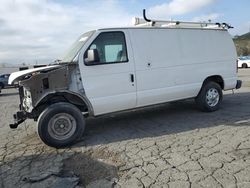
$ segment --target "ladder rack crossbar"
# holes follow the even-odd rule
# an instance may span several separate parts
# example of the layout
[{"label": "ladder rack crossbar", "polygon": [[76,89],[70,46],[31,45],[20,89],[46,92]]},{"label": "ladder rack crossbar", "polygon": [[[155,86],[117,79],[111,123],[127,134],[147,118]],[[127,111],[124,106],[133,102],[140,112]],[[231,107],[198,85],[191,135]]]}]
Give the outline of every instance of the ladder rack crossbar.
[{"label": "ladder rack crossbar", "polygon": [[181,26],[197,28],[213,28],[224,29],[228,29],[233,28],[232,26],[226,23],[221,23],[203,22],[191,22],[185,21],[161,20],[152,20],[147,18],[145,9],[143,9],[143,19],[139,18],[135,18],[134,21],[133,20],[135,26],[152,26],[171,27],[176,27]]}]

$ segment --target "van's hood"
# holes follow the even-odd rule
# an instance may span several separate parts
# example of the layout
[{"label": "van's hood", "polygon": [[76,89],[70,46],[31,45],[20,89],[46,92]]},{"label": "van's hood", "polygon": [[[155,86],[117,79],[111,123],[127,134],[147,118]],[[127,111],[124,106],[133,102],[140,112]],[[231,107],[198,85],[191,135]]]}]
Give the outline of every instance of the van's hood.
[{"label": "van's hood", "polygon": [[62,66],[63,65],[51,65],[53,66],[48,66],[44,67],[34,68],[25,70],[12,73],[9,78],[8,83],[9,84],[11,85],[12,84],[17,81],[22,80],[25,76],[30,74],[33,73],[43,71],[48,71],[54,69],[56,69]]}]

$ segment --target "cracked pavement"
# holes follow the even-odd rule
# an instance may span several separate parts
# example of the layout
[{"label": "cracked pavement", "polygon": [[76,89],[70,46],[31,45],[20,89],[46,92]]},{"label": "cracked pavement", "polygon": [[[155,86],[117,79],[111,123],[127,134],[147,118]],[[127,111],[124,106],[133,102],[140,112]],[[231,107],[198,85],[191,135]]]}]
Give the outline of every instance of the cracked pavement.
[{"label": "cracked pavement", "polygon": [[[84,135],[81,140],[70,148],[56,149],[44,145],[36,133],[36,123],[30,120],[26,121],[15,130],[11,130],[7,125],[12,122],[12,115],[18,108],[18,96],[15,89],[3,90],[0,99],[0,187],[60,187],[62,182],[65,187],[129,187],[149,187],[156,188],[160,187],[189,188],[213,187],[239,188],[250,187],[250,84],[246,81],[243,88],[233,94],[225,91],[224,99],[220,110],[212,113],[206,113],[198,111],[192,99],[181,101],[124,113],[100,117],[95,119],[87,119],[87,127]],[[250,70],[240,70],[239,74],[243,81],[250,79]]]}]

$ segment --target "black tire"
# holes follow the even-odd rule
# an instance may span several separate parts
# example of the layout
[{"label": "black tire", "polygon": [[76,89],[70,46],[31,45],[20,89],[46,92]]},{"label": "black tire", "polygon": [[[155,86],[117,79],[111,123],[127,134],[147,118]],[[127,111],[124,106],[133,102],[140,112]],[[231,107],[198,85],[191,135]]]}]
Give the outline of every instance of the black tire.
[{"label": "black tire", "polygon": [[5,87],[3,83],[1,81],[0,83],[0,89],[3,89]]},{"label": "black tire", "polygon": [[248,65],[245,63],[243,63],[242,66],[242,68],[248,68]]},{"label": "black tire", "polygon": [[[44,110],[40,115],[38,119],[38,133],[42,141],[49,146],[51,146],[57,148],[65,147],[70,145],[74,143],[78,138],[82,136],[85,128],[85,121],[84,117],[79,109],[75,106],[69,103],[63,102],[59,102],[61,103],[57,103],[53,104]],[[64,131],[65,128],[67,132],[62,132]],[[65,135],[60,135],[60,134],[64,134]]]},{"label": "black tire", "polygon": [[218,84],[214,82],[207,82],[202,86],[201,90],[195,100],[199,109],[205,112],[212,112],[218,110],[220,106],[223,96],[222,90],[219,84]]}]

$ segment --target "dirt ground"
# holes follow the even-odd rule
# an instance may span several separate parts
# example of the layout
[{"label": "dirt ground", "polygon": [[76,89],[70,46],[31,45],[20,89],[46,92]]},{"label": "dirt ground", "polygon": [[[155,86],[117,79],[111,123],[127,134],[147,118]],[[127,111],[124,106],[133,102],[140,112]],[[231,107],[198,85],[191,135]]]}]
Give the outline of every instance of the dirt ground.
[{"label": "dirt ground", "polygon": [[224,99],[220,110],[212,113],[205,113],[198,111],[192,99],[188,100],[170,103],[125,113],[91,119],[87,119],[87,127],[84,135],[78,143],[69,148],[61,149],[54,149],[43,144],[36,132],[37,127],[35,122],[28,120],[13,131],[7,125],[12,122],[12,114],[18,110],[19,101],[16,89],[1,90],[0,99],[0,188],[25,187],[125,187],[131,188],[142,187],[198,187],[220,187],[233,188],[250,187],[250,69],[241,69],[238,76],[244,81],[243,88],[233,93],[230,91],[224,92]]}]

